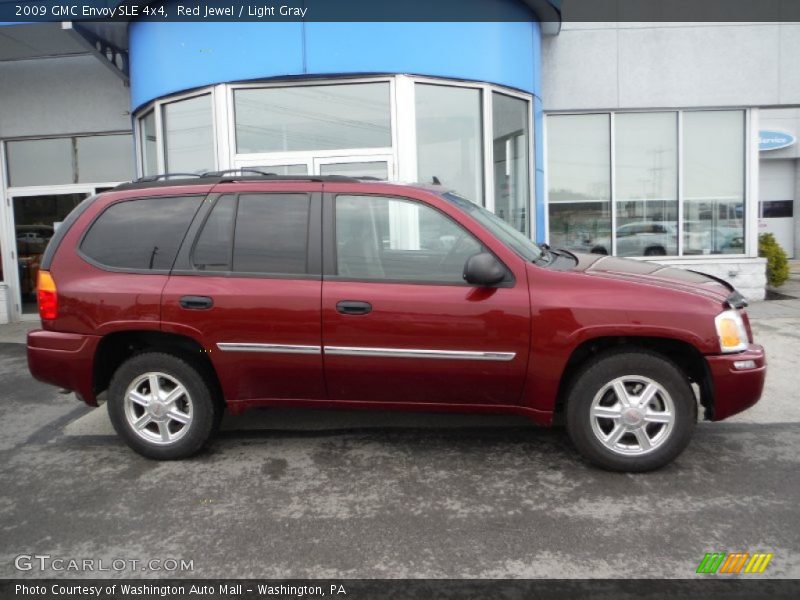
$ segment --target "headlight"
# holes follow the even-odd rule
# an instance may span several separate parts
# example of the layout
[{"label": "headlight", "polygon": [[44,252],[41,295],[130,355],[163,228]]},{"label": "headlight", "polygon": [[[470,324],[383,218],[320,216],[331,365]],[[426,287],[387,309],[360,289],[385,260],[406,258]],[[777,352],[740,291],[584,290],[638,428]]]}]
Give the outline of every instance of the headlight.
[{"label": "headlight", "polygon": [[726,353],[737,352],[746,349],[748,345],[748,339],[744,323],[738,311],[734,310],[728,310],[721,313],[715,317],[715,321],[716,329],[720,344],[721,352]]}]

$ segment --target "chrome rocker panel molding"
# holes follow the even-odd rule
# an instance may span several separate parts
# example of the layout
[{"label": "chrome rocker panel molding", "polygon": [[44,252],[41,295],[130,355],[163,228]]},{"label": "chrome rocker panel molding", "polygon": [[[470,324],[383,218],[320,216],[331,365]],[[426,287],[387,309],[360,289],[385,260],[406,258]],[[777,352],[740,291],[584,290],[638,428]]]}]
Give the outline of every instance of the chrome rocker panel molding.
[{"label": "chrome rocker panel molding", "polygon": [[324,350],[325,354],[341,356],[387,357],[394,358],[415,358],[488,361],[510,361],[515,358],[516,352],[496,352],[441,350],[415,349],[378,348],[358,347],[325,346]]},{"label": "chrome rocker panel molding", "polygon": [[350,356],[396,358],[418,358],[448,360],[466,360],[507,362],[512,360],[516,357],[516,352],[440,350],[357,347],[335,346],[315,346],[276,344],[248,343],[222,343],[216,344],[221,351],[240,352],[251,352],[318,355],[322,353],[334,356]]},{"label": "chrome rocker panel molding", "polygon": [[280,353],[283,354],[302,354],[317,355],[321,354],[321,346],[301,345],[271,344],[257,343],[232,343],[222,342],[216,345],[221,351],[238,352]]}]

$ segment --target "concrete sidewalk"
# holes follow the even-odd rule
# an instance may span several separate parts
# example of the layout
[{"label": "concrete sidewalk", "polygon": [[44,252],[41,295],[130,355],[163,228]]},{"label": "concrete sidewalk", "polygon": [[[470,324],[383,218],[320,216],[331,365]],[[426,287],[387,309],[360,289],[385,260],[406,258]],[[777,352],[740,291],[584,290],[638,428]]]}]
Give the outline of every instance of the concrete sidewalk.
[{"label": "concrete sidewalk", "polygon": [[792,260],[790,264],[790,279],[780,287],[771,291],[786,297],[785,299],[768,300],[752,303],[748,309],[748,313],[752,319],[787,318],[800,318],[800,260]]},{"label": "concrete sidewalk", "polygon": [[38,319],[36,320],[19,322],[0,325],[0,343],[17,343],[24,344],[28,331],[42,327]]}]

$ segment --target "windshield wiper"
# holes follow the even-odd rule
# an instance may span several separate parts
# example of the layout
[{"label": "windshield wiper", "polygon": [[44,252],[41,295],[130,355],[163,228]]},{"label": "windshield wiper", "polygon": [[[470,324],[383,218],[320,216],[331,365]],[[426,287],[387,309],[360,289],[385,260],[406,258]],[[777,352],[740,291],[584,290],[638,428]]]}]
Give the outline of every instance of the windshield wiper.
[{"label": "windshield wiper", "polygon": [[551,252],[561,256],[565,256],[571,258],[577,263],[578,261],[577,256],[569,250],[562,248],[552,249]]}]

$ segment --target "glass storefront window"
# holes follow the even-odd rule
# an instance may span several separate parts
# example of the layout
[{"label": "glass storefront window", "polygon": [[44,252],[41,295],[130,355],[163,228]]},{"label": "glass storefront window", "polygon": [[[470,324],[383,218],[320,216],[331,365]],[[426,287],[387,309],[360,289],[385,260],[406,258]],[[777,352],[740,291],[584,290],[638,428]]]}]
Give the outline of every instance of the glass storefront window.
[{"label": "glass storefront window", "polygon": [[143,175],[152,175],[158,173],[157,154],[157,139],[156,130],[155,111],[152,110],[141,119],[140,124],[141,155]]},{"label": "glass storefront window", "polygon": [[10,187],[61,185],[77,183],[109,182],[126,181],[131,179],[134,171],[131,159],[132,139],[131,134],[120,134],[11,141],[7,143],[7,161]]},{"label": "glass storefront window", "polygon": [[244,167],[244,169],[254,169],[266,173],[272,173],[272,174],[285,176],[292,175],[308,175],[308,169],[306,164],[284,164],[282,165],[272,165],[262,166]]},{"label": "glass storefront window", "polygon": [[616,221],[616,254],[620,256],[655,256],[676,255],[678,248],[678,201],[677,186],[678,134],[677,113],[673,112],[653,113],[622,113],[615,115],[615,181]]},{"label": "glass storefront window", "polygon": [[105,136],[89,136],[76,138],[77,144],[77,177],[78,183],[127,181],[133,177],[134,172],[132,158],[133,143],[131,135],[109,135]]},{"label": "glass storefront window", "polygon": [[481,90],[429,84],[415,84],[418,180],[427,183],[438,182],[477,203],[483,205],[483,164],[481,102]]},{"label": "glass storefront window", "polygon": [[610,167],[610,116],[606,114],[588,114],[584,115],[557,115],[548,118],[548,169],[550,241],[552,245],[583,251],[611,254]]},{"label": "glass storefront window", "polygon": [[357,177],[372,177],[379,180],[388,180],[388,166],[386,161],[372,161],[366,162],[324,163],[320,165],[320,175],[337,175]]},{"label": "glass storefront window", "polygon": [[492,98],[494,192],[495,214],[526,234],[530,232],[528,212],[530,193],[529,160],[530,139],[529,134],[529,102],[493,91]]},{"label": "glass storefront window", "polygon": [[236,143],[236,153],[255,153],[387,147],[392,145],[391,135],[389,82],[374,83],[288,87],[253,89],[239,89],[234,92]]},{"label": "glass storefront window", "polygon": [[743,111],[695,111],[683,113],[684,217],[684,254],[744,254],[745,118]]},{"label": "glass storefront window", "polygon": [[[399,179],[441,184],[480,206],[489,205],[505,221],[529,237],[534,226],[531,210],[533,191],[531,97],[498,86],[401,75],[379,76],[370,81],[338,80],[268,84],[226,84],[224,89],[196,91],[203,96],[158,99],[137,115],[141,174],[196,172],[207,170],[252,168],[281,175],[344,175],[389,180]],[[406,135],[410,120],[417,135]],[[227,97],[232,98],[232,110],[228,110]],[[225,147],[228,156],[217,155]]]},{"label": "glass storefront window", "polygon": [[[6,142],[9,188],[8,197],[14,234],[6,244],[4,239],[2,251],[8,252],[16,248],[16,274],[11,280],[12,285],[20,284],[14,292],[19,301],[19,310],[24,314],[37,312],[36,293],[37,278],[44,250],[55,232],[72,209],[84,198],[91,194],[113,186],[117,182],[129,180],[134,170],[131,152],[133,145],[132,134],[118,134],[25,140],[14,140]],[[0,266],[0,282],[4,275]],[[93,184],[106,184],[102,187]]]},{"label": "glass storefront window", "polygon": [[48,139],[10,141],[6,144],[9,185],[13,187],[69,184],[74,182],[73,155],[73,138],[54,138]]},{"label": "glass storefront window", "polygon": [[[744,110],[712,110],[708,111],[663,111],[614,114],[614,145],[608,132],[612,113],[548,115],[548,157],[550,240],[552,244],[583,251],[624,256],[681,256],[723,254],[744,254],[746,115]],[[616,224],[614,244],[609,230],[613,211]],[[614,167],[613,190],[609,175],[612,156]],[[682,205],[683,219],[679,224],[679,209]],[[678,186],[679,177],[683,180],[682,191]]]},{"label": "glass storefront window", "polygon": [[165,147],[165,171],[171,173],[199,173],[214,170],[216,162],[214,152],[212,106],[210,94],[173,102],[164,105],[163,120]]}]

